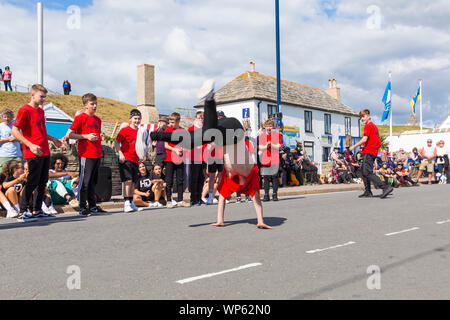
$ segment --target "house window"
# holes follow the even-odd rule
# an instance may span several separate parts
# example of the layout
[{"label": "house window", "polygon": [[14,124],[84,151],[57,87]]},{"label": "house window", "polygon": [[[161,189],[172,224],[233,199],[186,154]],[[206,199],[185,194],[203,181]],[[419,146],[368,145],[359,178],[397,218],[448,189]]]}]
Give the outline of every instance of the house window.
[{"label": "house window", "polygon": [[314,142],[310,141],[304,141],[304,150],[309,157],[311,161],[314,161]]},{"label": "house window", "polygon": [[277,107],[278,106],[269,104],[267,105],[267,109],[268,119],[269,119],[275,114],[277,113]]},{"label": "house window", "polygon": [[310,111],[305,111],[305,132],[312,132],[312,112]]},{"label": "house window", "polygon": [[328,147],[323,147],[323,151],[322,162],[327,162],[329,161],[330,149],[332,148]]},{"label": "house window", "polygon": [[351,137],[351,118],[349,117],[345,117],[345,135],[350,135]]},{"label": "house window", "polygon": [[325,134],[331,134],[331,114],[324,114],[324,128]]}]

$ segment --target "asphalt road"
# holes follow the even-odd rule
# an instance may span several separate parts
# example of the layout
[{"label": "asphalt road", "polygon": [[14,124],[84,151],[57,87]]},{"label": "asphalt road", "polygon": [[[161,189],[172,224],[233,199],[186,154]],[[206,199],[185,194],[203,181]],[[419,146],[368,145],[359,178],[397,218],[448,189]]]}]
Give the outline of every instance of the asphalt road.
[{"label": "asphalt road", "polygon": [[396,189],[393,195],[385,199],[358,199],[359,192],[349,192],[302,196],[264,204],[265,223],[276,227],[272,230],[258,230],[252,203],[227,205],[225,216],[228,227],[218,228],[208,225],[215,221],[217,206],[173,209],[150,209],[139,213],[127,214],[116,212],[84,218],[74,214],[64,214],[54,219],[28,223],[16,223],[4,219],[0,223],[0,299],[257,299],[450,299],[450,185],[434,185],[417,188]]}]

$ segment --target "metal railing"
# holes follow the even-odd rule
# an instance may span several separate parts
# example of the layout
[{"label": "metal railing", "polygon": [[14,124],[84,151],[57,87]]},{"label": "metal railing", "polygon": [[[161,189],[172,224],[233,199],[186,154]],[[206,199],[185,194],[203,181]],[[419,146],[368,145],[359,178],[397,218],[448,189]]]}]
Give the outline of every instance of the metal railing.
[{"label": "metal railing", "polygon": [[[23,85],[15,83],[16,84],[12,84],[11,86],[14,92],[16,92],[29,93],[31,89],[32,85]],[[57,92],[59,91],[52,90],[46,87],[46,88],[50,94],[60,95],[64,94],[61,92]],[[0,90],[3,91],[5,87],[4,86],[3,81],[0,81]]]}]

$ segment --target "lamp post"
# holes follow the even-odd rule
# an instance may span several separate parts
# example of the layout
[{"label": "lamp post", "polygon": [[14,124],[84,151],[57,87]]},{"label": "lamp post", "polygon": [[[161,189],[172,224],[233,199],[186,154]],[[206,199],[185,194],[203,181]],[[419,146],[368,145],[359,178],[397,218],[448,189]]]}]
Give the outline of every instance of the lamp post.
[{"label": "lamp post", "polygon": [[38,84],[44,85],[43,84],[43,3],[38,1],[37,6],[37,12],[38,32],[37,36],[38,42],[38,50],[37,54],[38,62],[37,60],[38,66],[38,75],[37,80]]},{"label": "lamp post", "polygon": [[279,116],[280,112],[281,96],[281,82],[280,61],[280,44],[279,11],[279,0],[275,0],[275,7],[276,29],[276,57],[277,79],[277,112],[278,124],[281,128],[282,124],[282,120]]}]

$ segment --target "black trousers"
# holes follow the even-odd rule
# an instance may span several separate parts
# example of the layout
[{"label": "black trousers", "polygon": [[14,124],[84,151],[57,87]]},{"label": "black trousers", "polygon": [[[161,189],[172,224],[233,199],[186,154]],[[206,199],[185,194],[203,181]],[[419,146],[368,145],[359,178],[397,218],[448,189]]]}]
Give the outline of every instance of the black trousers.
[{"label": "black trousers", "polygon": [[165,174],[166,190],[167,200],[171,202],[172,196],[172,191],[174,178],[174,174],[176,171],[176,177],[177,193],[178,197],[177,200],[178,202],[183,201],[184,185],[184,167],[185,169],[184,163],[178,164],[173,163],[168,161],[165,166]]},{"label": "black trousers", "polygon": [[363,157],[362,172],[365,189],[366,192],[371,192],[371,183],[373,183],[377,187],[382,189],[386,187],[386,185],[382,182],[380,178],[374,174],[373,170],[374,166],[374,162],[376,158],[374,155],[368,154],[364,154]]},{"label": "black trousers", "polygon": [[95,188],[97,184],[98,178],[98,173],[101,161],[101,158],[80,158],[80,171],[78,199],[79,203],[80,210],[86,209],[86,201],[88,204],[89,209],[95,207],[96,207],[96,203]]},{"label": "black trousers", "polygon": [[42,203],[45,195],[45,190],[48,179],[49,173],[50,160],[50,156],[45,156],[43,157],[39,157],[26,160],[28,165],[28,169],[29,173],[27,179],[19,205],[21,213],[23,213],[27,211],[29,207],[29,204],[33,197],[33,192],[37,189],[36,197],[33,202],[33,208],[29,211],[40,211],[42,207]]},{"label": "black trousers", "polygon": [[[266,167],[262,167],[261,170],[263,177],[264,182],[264,186],[265,196],[267,196],[269,195],[270,185],[270,181],[272,181],[273,194],[277,194],[278,189],[279,187],[279,183],[278,172],[272,175],[269,175],[265,174],[266,169],[268,168]],[[271,171],[269,170],[267,170],[267,171]]]},{"label": "black trousers", "polygon": [[204,182],[204,175],[203,173],[205,165],[204,163],[198,164],[194,163],[196,164],[190,164],[189,189],[191,196],[190,201],[196,203],[200,201],[201,201],[201,195]]}]

